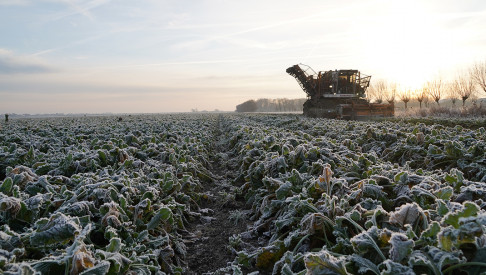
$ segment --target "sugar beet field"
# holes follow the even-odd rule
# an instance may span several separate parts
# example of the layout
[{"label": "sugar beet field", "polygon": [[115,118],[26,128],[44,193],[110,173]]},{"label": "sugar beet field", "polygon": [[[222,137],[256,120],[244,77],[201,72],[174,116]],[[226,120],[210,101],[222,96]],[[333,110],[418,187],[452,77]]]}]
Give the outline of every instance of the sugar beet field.
[{"label": "sugar beet field", "polygon": [[312,119],[298,115],[228,114],[172,114],[36,119],[14,119],[0,129],[0,273],[9,274],[401,274],[486,274],[486,132],[484,128],[474,129],[400,122],[365,122]]}]

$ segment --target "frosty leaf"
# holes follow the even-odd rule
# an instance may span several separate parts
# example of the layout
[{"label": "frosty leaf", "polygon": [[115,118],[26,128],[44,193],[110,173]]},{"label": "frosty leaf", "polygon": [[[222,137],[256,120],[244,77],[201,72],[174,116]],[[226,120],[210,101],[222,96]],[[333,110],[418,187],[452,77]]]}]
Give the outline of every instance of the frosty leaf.
[{"label": "frosty leaf", "polygon": [[15,248],[22,247],[23,245],[21,241],[21,235],[18,234],[10,230],[7,225],[5,225],[6,229],[5,231],[0,231],[0,249],[3,249],[10,252],[14,250]]},{"label": "frosty leaf", "polygon": [[5,197],[0,200],[0,211],[9,213],[12,215],[16,215],[21,209],[21,200],[17,198],[11,197]]},{"label": "frosty leaf", "polygon": [[396,274],[405,275],[413,275],[417,274],[413,271],[413,269],[408,266],[403,265],[399,263],[389,260],[387,260],[382,263],[385,267],[385,269],[380,273],[383,275],[398,275]]},{"label": "frosty leaf", "polygon": [[287,181],[281,185],[280,186],[275,192],[277,199],[282,200],[280,199],[285,199],[289,194],[291,190],[292,186],[292,184],[291,183]]},{"label": "frosty leaf", "polygon": [[449,209],[446,203],[441,199],[437,199],[436,202],[437,205],[436,210],[439,215],[442,216],[446,215],[449,211]]},{"label": "frosty leaf", "polygon": [[476,244],[476,237],[480,237],[483,233],[483,227],[478,223],[474,220],[461,224],[457,229],[451,226],[446,227],[441,230],[438,235],[439,247],[447,251],[452,251],[453,247],[459,248],[464,244]]},{"label": "frosty leaf", "polygon": [[456,211],[452,213],[447,214],[443,219],[443,222],[447,224],[451,225],[455,228],[459,228],[459,223],[461,218],[465,218],[469,217],[474,216],[477,214],[480,209],[479,208],[475,203],[471,202],[466,202],[464,203],[464,207],[462,210]]},{"label": "frosty leaf", "polygon": [[5,275],[19,275],[17,274],[26,275],[39,275],[39,273],[34,270],[29,264],[25,263],[22,263],[18,264],[14,264],[7,266],[10,268],[2,273]]},{"label": "frosty leaf", "polygon": [[53,244],[58,243],[63,243],[74,238],[75,234],[76,234],[82,231],[77,220],[65,215],[61,213],[56,213],[50,217],[49,221],[44,225],[40,226],[30,237],[30,241],[31,245],[36,246],[41,246]]},{"label": "frosty leaf", "polygon": [[414,245],[414,241],[407,238],[407,236],[401,233],[392,233],[392,235],[390,239],[391,248],[389,252],[390,256],[390,259],[396,262],[400,262],[407,257],[412,252]]},{"label": "frosty leaf", "polygon": [[333,275],[338,274],[342,275],[346,275],[350,273],[348,273],[344,264],[344,259],[334,257],[325,250],[321,250],[320,252],[307,254],[304,259],[308,274],[312,274]]},{"label": "frosty leaf", "polygon": [[287,251],[275,264],[273,268],[272,275],[276,275],[281,274],[289,275],[294,274],[292,271],[291,267],[296,265],[297,263],[302,262],[303,255],[300,253],[298,253],[294,255],[291,251]]},{"label": "frosty leaf", "polygon": [[116,253],[107,252],[102,250],[96,250],[96,254],[97,258],[101,258],[103,260],[110,262],[110,265],[109,272],[119,273],[122,269],[126,268],[130,263],[131,265],[132,261],[118,252]]},{"label": "frosty leaf", "polygon": [[155,216],[148,222],[147,227],[148,230],[152,230],[156,228],[160,223],[166,221],[170,221],[172,218],[172,212],[169,208],[165,207],[161,207],[163,208],[160,208]]},{"label": "frosty leaf", "polygon": [[451,171],[444,176],[444,180],[448,183],[452,185],[453,185],[454,189],[455,192],[459,193],[460,189],[460,188],[463,184],[464,178],[463,173],[455,168],[454,167]]},{"label": "frosty leaf", "polygon": [[424,231],[422,233],[420,236],[420,241],[430,245],[436,245],[437,243],[437,236],[441,228],[439,223],[435,221],[432,221],[434,222],[430,223],[428,228]]},{"label": "frosty leaf", "polygon": [[438,196],[436,197],[445,201],[449,201],[453,194],[453,188],[449,186],[441,188],[435,192],[434,193],[435,196]]},{"label": "frosty leaf", "polygon": [[327,194],[329,194],[330,190],[331,178],[333,174],[331,167],[327,162],[324,166],[323,171],[321,176],[319,176],[319,180],[318,183],[321,189],[326,191]]},{"label": "frosty leaf", "polygon": [[93,257],[91,252],[86,249],[86,246],[82,245],[83,246],[79,247],[72,257],[72,260],[70,274],[78,274],[83,271],[90,268],[94,267],[95,263],[95,259]]},{"label": "frosty leaf", "polygon": [[92,215],[91,211],[90,210],[94,208],[94,203],[89,201],[81,201],[79,202],[74,202],[74,203],[62,208],[62,212],[70,215],[77,216]]},{"label": "frosty leaf", "polygon": [[397,183],[407,183],[408,177],[408,173],[404,171],[397,173],[394,177],[394,182]]},{"label": "frosty leaf", "polygon": [[408,262],[410,266],[424,266],[428,268],[435,274],[442,274],[442,271],[445,267],[464,262],[466,260],[460,258],[457,253],[447,252],[431,246],[427,246],[423,251],[419,250],[412,252]]},{"label": "frosty leaf", "polygon": [[347,259],[355,264],[358,268],[357,272],[360,274],[365,274],[369,271],[374,273],[375,274],[380,274],[380,272],[377,265],[367,259],[355,254],[351,254]]},{"label": "frosty leaf", "polygon": [[111,239],[109,244],[106,248],[106,251],[111,252],[119,252],[121,250],[122,246],[122,240],[119,238],[116,237]]},{"label": "frosty leaf", "polygon": [[380,258],[381,260],[385,260],[386,258],[383,254],[378,243],[387,244],[390,237],[388,231],[379,229],[375,226],[373,226],[366,231],[364,231],[350,239],[350,243],[351,242],[355,250],[355,252],[361,255],[367,255],[366,258],[370,259],[371,256],[373,261],[378,262]]},{"label": "frosty leaf", "polygon": [[390,215],[389,222],[398,224],[402,226],[406,224],[411,224],[413,225],[423,212],[423,210],[415,203],[409,204],[411,203],[408,203],[403,205],[396,211],[390,213]]},{"label": "frosty leaf", "polygon": [[110,262],[106,261],[101,261],[100,263],[93,267],[85,270],[82,272],[78,274],[80,275],[103,275],[107,274],[110,268]]}]

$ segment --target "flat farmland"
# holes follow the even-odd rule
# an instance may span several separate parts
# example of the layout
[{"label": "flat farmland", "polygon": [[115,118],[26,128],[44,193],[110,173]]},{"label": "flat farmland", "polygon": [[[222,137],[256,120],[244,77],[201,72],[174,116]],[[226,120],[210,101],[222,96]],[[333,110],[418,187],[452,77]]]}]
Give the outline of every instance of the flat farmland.
[{"label": "flat farmland", "polygon": [[0,129],[0,272],[7,274],[328,274],[479,274],[486,271],[486,132],[484,127],[449,126],[441,124],[399,121],[350,121],[305,118],[299,114],[197,114],[126,115],[114,116],[12,119]]}]

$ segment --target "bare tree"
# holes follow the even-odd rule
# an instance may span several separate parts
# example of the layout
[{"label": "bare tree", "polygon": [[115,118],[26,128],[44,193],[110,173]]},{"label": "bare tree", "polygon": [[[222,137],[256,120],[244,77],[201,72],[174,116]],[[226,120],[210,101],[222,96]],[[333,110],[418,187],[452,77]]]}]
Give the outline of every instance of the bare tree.
[{"label": "bare tree", "polygon": [[452,83],[446,83],[444,84],[444,88],[447,94],[447,96],[451,101],[454,107],[457,105],[455,105],[458,99],[458,90],[456,85],[455,82],[450,82]]},{"label": "bare tree", "polygon": [[477,84],[486,94],[486,61],[482,61],[484,62],[478,62],[474,64],[470,71],[471,78],[472,78],[475,84]]},{"label": "bare tree", "polygon": [[366,91],[366,97],[368,98],[366,98],[368,102],[372,102],[370,101],[374,100],[376,93],[375,85],[374,84],[370,84]]},{"label": "bare tree", "polygon": [[387,89],[387,84],[385,80],[380,79],[374,83],[370,86],[367,92],[369,96],[369,101],[374,100],[374,102],[378,103],[382,103]]},{"label": "bare tree", "polygon": [[457,77],[454,82],[454,89],[459,97],[461,98],[463,105],[462,103],[463,108],[465,106],[465,102],[474,92],[475,88],[474,79],[472,75],[473,74],[465,75],[467,74],[462,74]]},{"label": "bare tree", "polygon": [[397,85],[396,83],[392,83],[389,85],[388,86],[386,94],[386,101],[390,104],[394,103],[395,102],[396,94]]},{"label": "bare tree", "polygon": [[427,97],[428,99],[427,90],[424,86],[423,88],[417,90],[417,92],[415,96],[415,98],[419,103],[421,109],[422,107],[422,103]]},{"label": "bare tree", "polygon": [[443,86],[442,79],[439,77],[431,81],[427,82],[427,89],[430,96],[437,104],[439,106],[440,106],[439,102],[442,97],[443,93]]},{"label": "bare tree", "polygon": [[424,88],[425,95],[423,99],[423,104],[424,102],[425,107],[429,107],[429,103],[430,99],[428,89],[426,88]]},{"label": "bare tree", "polygon": [[402,102],[404,102],[405,106],[405,109],[407,109],[407,105],[408,103],[411,99],[411,93],[410,89],[408,89],[404,88],[403,90],[402,88],[399,94],[399,97]]}]

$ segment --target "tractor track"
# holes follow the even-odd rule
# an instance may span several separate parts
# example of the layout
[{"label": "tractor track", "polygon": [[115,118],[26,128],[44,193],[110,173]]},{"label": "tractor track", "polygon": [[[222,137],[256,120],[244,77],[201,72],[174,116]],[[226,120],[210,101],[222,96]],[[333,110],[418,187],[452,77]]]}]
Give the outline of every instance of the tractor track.
[{"label": "tractor track", "polygon": [[214,137],[214,141],[210,156],[210,166],[208,167],[214,178],[213,182],[209,183],[203,185],[203,199],[200,203],[200,207],[201,217],[197,220],[190,223],[186,228],[192,234],[186,239],[187,253],[186,261],[189,269],[187,274],[209,274],[221,268],[226,267],[228,263],[233,261],[235,256],[229,247],[229,238],[247,230],[248,226],[248,220],[242,220],[236,223],[230,217],[233,211],[245,211],[245,200],[234,195],[236,187],[232,185],[236,173],[237,167],[233,167],[227,157],[227,147],[221,127],[222,114],[217,120],[213,133]]}]

